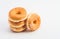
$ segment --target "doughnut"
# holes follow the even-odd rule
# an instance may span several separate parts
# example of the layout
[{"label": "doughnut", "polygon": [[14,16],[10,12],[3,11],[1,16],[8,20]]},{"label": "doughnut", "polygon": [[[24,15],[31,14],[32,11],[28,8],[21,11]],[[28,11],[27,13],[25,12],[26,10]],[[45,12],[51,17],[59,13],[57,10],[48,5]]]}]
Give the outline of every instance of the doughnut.
[{"label": "doughnut", "polygon": [[24,21],[17,22],[13,22],[9,20],[9,24],[13,26],[11,26],[9,27],[19,28],[24,26],[25,25]]},{"label": "doughnut", "polygon": [[27,11],[23,8],[21,7],[17,7],[12,9],[11,9],[9,13],[9,18],[7,18],[11,21],[17,22],[25,20],[27,15],[26,12]]},{"label": "doughnut", "polygon": [[[25,28],[24,27],[16,28],[10,27],[10,29],[14,32],[21,32],[25,30]],[[10,24],[10,26],[11,26],[11,25]]]},{"label": "doughnut", "polygon": [[28,15],[26,23],[27,30],[30,31],[34,31],[40,27],[40,21],[41,23],[40,18],[40,16],[34,13],[29,15]]}]

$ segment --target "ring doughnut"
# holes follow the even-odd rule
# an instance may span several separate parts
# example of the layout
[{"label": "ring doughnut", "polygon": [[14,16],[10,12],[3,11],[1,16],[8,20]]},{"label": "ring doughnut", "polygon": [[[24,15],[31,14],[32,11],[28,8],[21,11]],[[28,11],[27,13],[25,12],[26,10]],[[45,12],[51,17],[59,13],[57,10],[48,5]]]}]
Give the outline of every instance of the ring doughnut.
[{"label": "ring doughnut", "polygon": [[10,27],[11,30],[15,32],[21,32],[25,30],[25,28],[24,27],[16,28]]},{"label": "ring doughnut", "polygon": [[24,21],[16,22],[9,21],[9,22],[11,26],[9,27],[19,28],[24,26],[25,25]]},{"label": "ring doughnut", "polygon": [[12,8],[14,9],[10,10],[9,15],[9,20],[12,21],[17,22],[25,20],[27,15],[26,12],[26,10],[24,8],[20,7],[15,7],[17,8]]},{"label": "ring doughnut", "polygon": [[33,13],[33,14],[28,15],[26,23],[27,29],[29,31],[33,31],[39,28],[40,24],[40,16],[36,15],[38,14]]}]

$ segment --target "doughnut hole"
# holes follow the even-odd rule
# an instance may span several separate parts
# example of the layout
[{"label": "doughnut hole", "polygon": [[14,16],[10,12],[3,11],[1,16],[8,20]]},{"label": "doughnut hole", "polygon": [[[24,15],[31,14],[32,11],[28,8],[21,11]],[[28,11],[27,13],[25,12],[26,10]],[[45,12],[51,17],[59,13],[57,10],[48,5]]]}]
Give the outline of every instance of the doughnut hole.
[{"label": "doughnut hole", "polygon": [[16,13],[16,14],[20,15],[22,13],[20,12]]},{"label": "doughnut hole", "polygon": [[34,20],[33,23],[36,24],[36,20]]}]

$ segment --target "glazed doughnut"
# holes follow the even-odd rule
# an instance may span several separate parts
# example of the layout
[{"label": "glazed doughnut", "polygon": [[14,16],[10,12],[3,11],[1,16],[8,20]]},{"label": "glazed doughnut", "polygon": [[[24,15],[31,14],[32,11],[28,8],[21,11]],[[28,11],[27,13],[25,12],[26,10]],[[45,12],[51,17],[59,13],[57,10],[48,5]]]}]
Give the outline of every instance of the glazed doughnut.
[{"label": "glazed doughnut", "polygon": [[11,26],[9,27],[19,28],[24,26],[25,25],[24,21],[17,22],[13,22],[9,20],[9,24],[13,26]]},{"label": "glazed doughnut", "polygon": [[9,20],[12,21],[17,22],[25,20],[27,15],[26,12],[26,10],[24,8],[20,7],[15,7],[17,8],[12,8],[14,9],[10,10],[9,15]]},{"label": "glazed doughnut", "polygon": [[[16,28],[10,27],[11,30],[15,32],[21,32],[25,30],[25,28],[24,27]],[[10,26],[11,26],[11,25],[10,24]]]},{"label": "glazed doughnut", "polygon": [[36,15],[38,14],[33,13],[33,14],[28,15],[26,23],[27,29],[29,31],[33,31],[39,28],[40,24],[40,16]]}]

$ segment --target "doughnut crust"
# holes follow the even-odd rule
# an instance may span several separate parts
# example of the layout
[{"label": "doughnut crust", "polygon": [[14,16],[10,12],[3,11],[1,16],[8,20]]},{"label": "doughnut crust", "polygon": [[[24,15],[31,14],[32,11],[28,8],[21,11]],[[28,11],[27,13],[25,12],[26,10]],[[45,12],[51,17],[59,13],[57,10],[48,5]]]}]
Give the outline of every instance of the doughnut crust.
[{"label": "doughnut crust", "polygon": [[9,20],[9,22],[11,26],[9,27],[19,28],[25,25],[24,21],[17,22],[13,22]]},{"label": "doughnut crust", "polygon": [[27,30],[32,31],[33,31],[39,28],[40,24],[40,16],[36,15],[38,14],[33,13],[33,14],[28,15],[27,21],[26,22]]},{"label": "doughnut crust", "polygon": [[20,7],[16,7],[16,8],[11,9],[9,13],[9,20],[11,21],[18,22],[26,19],[26,14],[27,16],[26,11],[24,8]]}]

